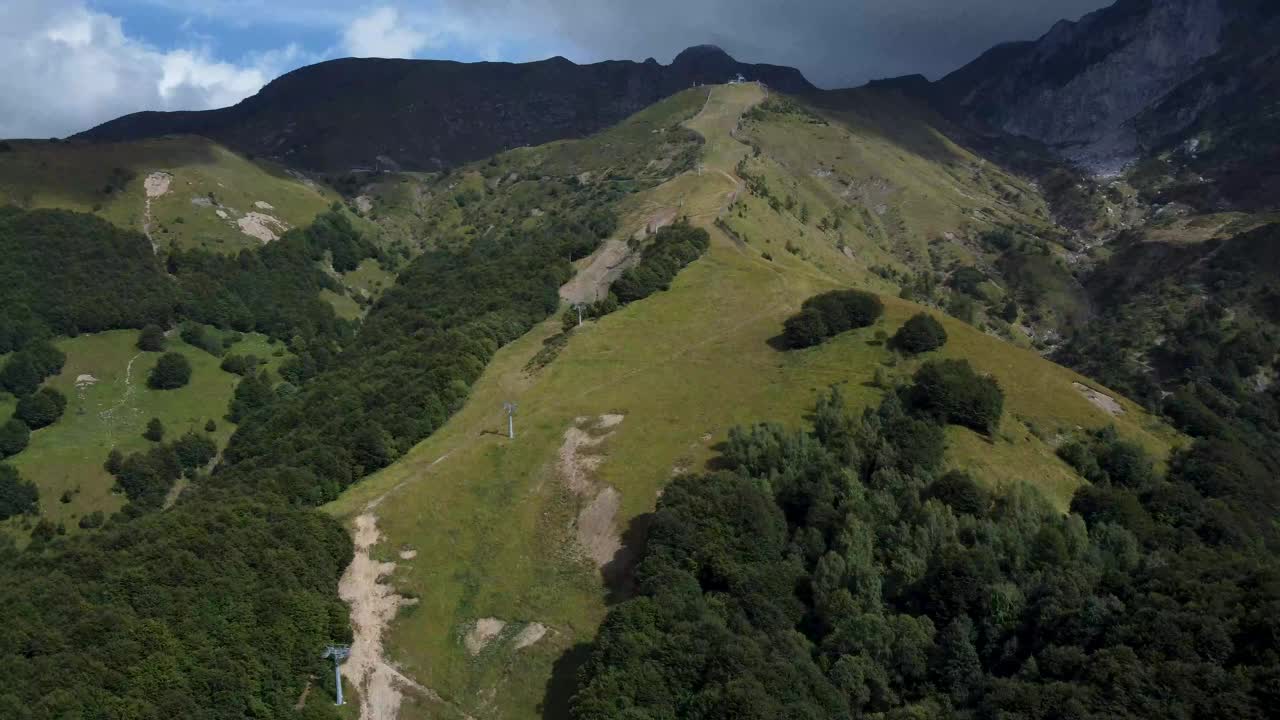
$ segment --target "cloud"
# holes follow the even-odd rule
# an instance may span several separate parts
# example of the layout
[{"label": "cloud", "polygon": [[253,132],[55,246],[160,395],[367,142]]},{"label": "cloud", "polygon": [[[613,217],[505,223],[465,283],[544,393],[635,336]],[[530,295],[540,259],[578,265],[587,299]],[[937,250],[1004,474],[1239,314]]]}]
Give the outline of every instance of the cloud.
[{"label": "cloud", "polygon": [[260,54],[238,64],[214,59],[207,47],[193,47],[162,51],[127,36],[118,17],[91,10],[78,0],[19,0],[5,11],[5,22],[0,32],[0,137],[66,136],[126,113],[141,110],[204,109],[232,104],[253,93],[280,72],[309,58],[296,47]]},{"label": "cloud", "polygon": [[417,29],[402,19],[398,10],[392,7],[380,7],[368,15],[355,19],[346,29],[343,35],[344,48],[349,55],[361,57],[410,58],[429,45],[433,38],[427,33]]}]

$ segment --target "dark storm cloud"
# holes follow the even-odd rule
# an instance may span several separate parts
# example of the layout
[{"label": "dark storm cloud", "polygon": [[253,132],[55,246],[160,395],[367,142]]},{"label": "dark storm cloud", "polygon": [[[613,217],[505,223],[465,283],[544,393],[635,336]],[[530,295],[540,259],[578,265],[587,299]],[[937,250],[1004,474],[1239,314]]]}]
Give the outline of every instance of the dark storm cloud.
[{"label": "dark storm cloud", "polygon": [[814,83],[828,87],[860,84],[868,79],[920,72],[934,79],[967,62],[996,43],[1037,38],[1061,18],[1074,19],[1108,3],[1104,0],[808,0],[799,3],[776,0],[657,0],[626,2],[575,0],[443,0],[453,13],[480,18],[509,32],[544,38],[556,37],[579,50],[563,53],[580,62],[614,58],[642,59],[650,55],[665,63],[686,46],[702,43],[717,44],[742,61],[798,66]]}]

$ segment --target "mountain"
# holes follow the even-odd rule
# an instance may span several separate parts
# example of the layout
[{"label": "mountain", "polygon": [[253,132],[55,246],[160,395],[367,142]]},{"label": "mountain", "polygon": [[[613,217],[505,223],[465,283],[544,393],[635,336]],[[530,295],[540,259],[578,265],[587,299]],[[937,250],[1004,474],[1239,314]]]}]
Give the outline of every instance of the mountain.
[{"label": "mountain", "polygon": [[1258,63],[1274,56],[1274,48],[1261,42],[1262,54],[1238,52],[1242,42],[1267,36],[1261,29],[1274,30],[1276,7],[1257,0],[1122,0],[1074,21],[1061,21],[1037,41],[1001,44],[934,84],[932,92],[939,101],[992,128],[1041,141],[1088,168],[1108,175],[1191,124],[1221,96],[1223,84],[1237,89],[1260,71]]},{"label": "mountain", "polygon": [[716,46],[702,45],[684,50],[666,67],[651,59],[641,63],[617,60],[579,66],[562,57],[522,64],[347,58],[304,67],[277,78],[253,96],[232,107],[208,111],[135,113],[100,125],[77,136],[93,140],[128,140],[174,134],[193,134],[209,137],[247,154],[269,157],[296,168],[339,173],[359,168],[432,170],[482,158],[509,148],[584,136],[611,126],[655,102],[693,84],[723,83],[739,74],[787,93],[805,93],[815,89],[798,70],[785,67],[740,63]]}]

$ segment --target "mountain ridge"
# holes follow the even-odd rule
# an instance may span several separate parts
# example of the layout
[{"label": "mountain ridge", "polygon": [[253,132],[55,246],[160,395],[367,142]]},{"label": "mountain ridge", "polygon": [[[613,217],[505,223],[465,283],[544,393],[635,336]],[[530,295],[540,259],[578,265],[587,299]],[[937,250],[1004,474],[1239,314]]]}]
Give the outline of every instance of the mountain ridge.
[{"label": "mountain ridge", "polygon": [[690,85],[726,82],[739,74],[788,93],[806,93],[817,89],[795,68],[738,62],[718,47],[703,44],[680,53],[671,64],[612,60],[580,66],[560,56],[529,63],[462,63],[453,61],[352,58],[333,60],[293,70],[267,84],[257,94],[231,107],[208,111],[144,112],[123,116],[76,135],[77,139],[115,141],[174,134],[204,135],[247,154],[268,157],[300,169],[327,172],[358,170],[436,170],[485,157],[506,149],[583,136],[599,131]]}]

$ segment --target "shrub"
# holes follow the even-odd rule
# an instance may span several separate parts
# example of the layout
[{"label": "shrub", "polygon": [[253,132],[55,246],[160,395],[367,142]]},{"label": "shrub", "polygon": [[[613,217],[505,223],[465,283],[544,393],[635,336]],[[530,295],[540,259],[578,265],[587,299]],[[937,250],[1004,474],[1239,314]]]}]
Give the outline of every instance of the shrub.
[{"label": "shrub", "polygon": [[950,279],[951,286],[957,291],[978,299],[984,299],[980,285],[987,280],[986,275],[974,267],[962,267],[955,270]]},{"label": "shrub", "polygon": [[138,349],[148,352],[159,352],[165,350],[165,340],[164,331],[157,325],[152,324],[145,326],[141,331],[137,343]]},{"label": "shrub", "polygon": [[915,373],[913,386],[907,391],[912,407],[949,423],[960,425],[990,435],[999,424],[1003,405],[1003,394],[994,378],[978,375],[966,360],[928,361]]},{"label": "shrub", "polygon": [[186,357],[178,353],[171,352],[162,355],[148,377],[148,386],[153,389],[166,390],[181,388],[189,383],[191,375],[191,366]]},{"label": "shrub", "polygon": [[96,510],[91,513],[80,518],[77,525],[82,529],[93,529],[101,527],[104,522],[104,514],[101,510]]},{"label": "shrub", "polygon": [[0,427],[0,459],[12,456],[17,454],[26,448],[29,442],[30,431],[26,424],[17,418],[12,418]]},{"label": "shrub", "polygon": [[193,470],[207,465],[217,454],[217,447],[214,441],[207,436],[198,434],[194,432],[189,432],[173,443],[173,449],[182,467],[187,470]]},{"label": "shrub", "polygon": [[107,458],[103,466],[108,473],[114,476],[120,473],[124,459],[122,453],[117,449],[113,448],[109,453]]},{"label": "shrub", "polygon": [[787,346],[793,348],[804,348],[819,344],[832,334],[824,320],[821,312],[813,308],[808,308],[784,322],[784,336]]},{"label": "shrub", "polygon": [[163,424],[159,418],[153,417],[148,423],[142,437],[153,442],[162,442],[165,432]]},{"label": "shrub", "polygon": [[44,379],[60,372],[65,362],[65,354],[47,342],[38,342],[14,353],[0,370],[0,387],[19,397],[23,397],[34,393]]},{"label": "shrub", "polygon": [[928,488],[928,497],[937,499],[949,506],[957,513],[975,515],[984,514],[989,501],[987,493],[965,472],[953,470],[943,475]]},{"label": "shrub", "polygon": [[932,315],[921,312],[907,320],[894,336],[892,341],[894,346],[912,354],[927,352],[938,348],[944,345],[947,339],[946,330]]},{"label": "shrub", "polygon": [[207,433],[212,433],[216,431],[217,427],[216,423],[213,419],[209,419],[204,428]]},{"label": "shrub", "polygon": [[224,359],[220,366],[223,371],[242,376],[253,373],[260,362],[260,359],[253,355],[228,355]]},{"label": "shrub", "polygon": [[21,477],[17,470],[7,465],[0,465],[0,521],[21,514],[35,514],[38,510],[38,492],[35,486]]},{"label": "shrub", "polygon": [[20,400],[15,411],[15,417],[25,422],[28,427],[33,430],[39,429],[53,424],[61,417],[65,409],[67,401],[64,395],[55,389],[51,388],[42,388],[34,393]]}]

